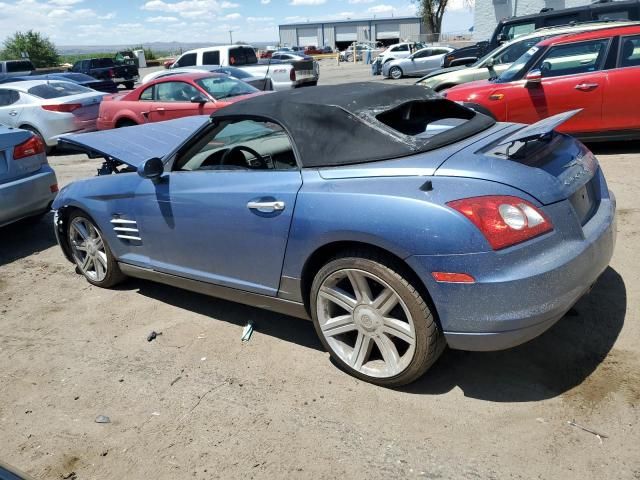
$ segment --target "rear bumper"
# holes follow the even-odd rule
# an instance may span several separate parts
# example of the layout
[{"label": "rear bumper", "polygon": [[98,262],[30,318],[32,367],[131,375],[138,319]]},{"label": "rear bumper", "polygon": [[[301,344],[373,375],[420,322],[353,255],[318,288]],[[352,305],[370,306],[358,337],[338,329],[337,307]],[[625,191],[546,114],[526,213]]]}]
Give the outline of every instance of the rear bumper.
[{"label": "rear bumper", "polygon": [[57,183],[56,175],[49,165],[44,165],[39,171],[27,177],[0,185],[0,227],[31,216],[46,212],[55,198],[56,194],[51,192],[51,186]]},{"label": "rear bumper", "polygon": [[[409,264],[418,272],[427,286],[435,304],[443,331],[450,347],[456,349],[480,351],[500,350],[515,346],[537,337],[561,318],[590,288],[607,267],[612,256],[616,238],[615,200],[611,194],[611,198],[602,199],[598,211],[585,226],[582,238],[570,239],[555,235],[549,238],[540,238],[501,252],[487,252],[465,255],[439,256],[413,256],[408,259]],[[431,276],[432,271],[462,272],[471,274],[477,281],[472,284],[436,283]]]},{"label": "rear bumper", "polygon": [[97,131],[98,130],[106,130],[115,128],[115,125],[113,121],[109,121],[99,118],[98,118],[96,122]]}]

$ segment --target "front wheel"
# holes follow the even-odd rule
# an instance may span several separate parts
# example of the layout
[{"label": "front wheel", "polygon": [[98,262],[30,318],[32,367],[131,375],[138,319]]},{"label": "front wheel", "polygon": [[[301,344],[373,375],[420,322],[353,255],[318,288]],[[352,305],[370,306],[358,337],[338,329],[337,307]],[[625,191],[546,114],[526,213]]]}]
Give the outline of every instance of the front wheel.
[{"label": "front wheel", "polygon": [[403,73],[400,67],[394,66],[389,70],[390,77],[396,80],[401,79],[403,75]]},{"label": "front wheel", "polygon": [[124,277],[113,254],[98,228],[90,218],[82,213],[75,213],[69,219],[67,233],[69,246],[78,271],[92,284],[100,287],[107,288],[111,287],[122,281]]},{"label": "front wheel", "polygon": [[340,367],[360,379],[386,387],[396,387],[415,381],[435,362],[444,348],[443,337],[425,300],[402,267],[364,252],[339,256],[328,263],[316,274],[311,289],[311,312],[316,330],[323,344]]}]

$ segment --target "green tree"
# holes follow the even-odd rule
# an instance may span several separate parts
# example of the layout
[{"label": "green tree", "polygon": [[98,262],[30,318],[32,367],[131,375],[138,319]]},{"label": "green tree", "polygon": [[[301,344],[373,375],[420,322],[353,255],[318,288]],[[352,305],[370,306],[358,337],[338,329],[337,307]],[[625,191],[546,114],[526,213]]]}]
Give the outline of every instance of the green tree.
[{"label": "green tree", "polygon": [[6,59],[18,59],[22,58],[22,53],[26,52],[34,65],[39,68],[58,66],[60,62],[60,58],[55,46],[47,37],[31,30],[24,32],[17,32],[12,36],[5,40],[2,53],[2,57]]},{"label": "green tree", "polygon": [[[439,40],[439,36],[441,32],[442,20],[446,9],[450,2],[450,0],[414,0],[418,5],[419,14],[422,17],[429,35],[428,42],[435,42]],[[463,0],[465,5],[469,7],[473,4],[473,0]]]}]

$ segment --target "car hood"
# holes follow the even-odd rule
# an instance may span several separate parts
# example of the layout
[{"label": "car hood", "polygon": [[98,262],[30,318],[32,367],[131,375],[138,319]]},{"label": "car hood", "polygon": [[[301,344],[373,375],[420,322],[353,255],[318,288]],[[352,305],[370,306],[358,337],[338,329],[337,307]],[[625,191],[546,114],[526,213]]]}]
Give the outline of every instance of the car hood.
[{"label": "car hood", "polygon": [[162,158],[170,154],[195,132],[209,121],[209,115],[187,117],[179,119],[83,134],[74,134],[61,137],[58,141],[60,146],[82,151],[93,157],[106,157],[136,168],[143,162],[154,157]]}]

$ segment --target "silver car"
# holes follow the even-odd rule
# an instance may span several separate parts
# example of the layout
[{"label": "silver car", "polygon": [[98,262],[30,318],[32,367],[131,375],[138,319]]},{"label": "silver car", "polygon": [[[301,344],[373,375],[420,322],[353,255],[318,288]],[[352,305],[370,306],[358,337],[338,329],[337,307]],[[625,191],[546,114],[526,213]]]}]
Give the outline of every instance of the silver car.
[{"label": "silver car", "polygon": [[383,76],[388,78],[399,79],[405,76],[423,76],[440,68],[441,61],[445,54],[452,52],[455,49],[448,47],[428,47],[417,51],[406,58],[402,58],[390,61],[383,64],[382,71]]},{"label": "silver car", "polygon": [[11,128],[0,125],[0,227],[21,219],[42,214],[47,212],[58,191],[56,175],[48,163],[45,152],[45,146],[41,139],[29,131]]},{"label": "silver car", "polygon": [[57,144],[57,140],[61,135],[73,132],[80,133],[95,130],[100,103],[106,94],[74,83],[63,81],[39,80],[16,82],[0,84],[0,123],[8,126],[26,129],[31,131],[40,137],[46,144],[49,150]]}]

